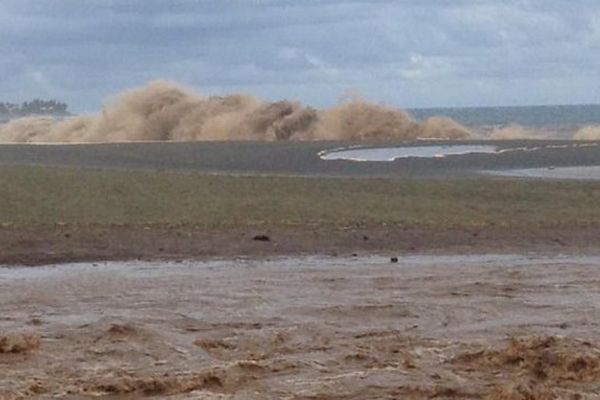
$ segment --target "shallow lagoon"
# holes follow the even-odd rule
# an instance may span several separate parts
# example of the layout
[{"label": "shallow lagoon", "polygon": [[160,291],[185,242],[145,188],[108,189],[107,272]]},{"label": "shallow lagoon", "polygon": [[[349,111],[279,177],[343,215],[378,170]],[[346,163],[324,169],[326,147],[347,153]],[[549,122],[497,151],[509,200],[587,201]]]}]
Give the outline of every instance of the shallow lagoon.
[{"label": "shallow lagoon", "polygon": [[452,144],[448,145],[434,145],[412,146],[389,147],[379,148],[356,148],[336,150],[320,153],[321,159],[327,160],[375,161],[379,162],[392,161],[403,158],[442,158],[447,156],[471,154],[476,153],[497,153],[499,149],[494,145],[473,145]]}]

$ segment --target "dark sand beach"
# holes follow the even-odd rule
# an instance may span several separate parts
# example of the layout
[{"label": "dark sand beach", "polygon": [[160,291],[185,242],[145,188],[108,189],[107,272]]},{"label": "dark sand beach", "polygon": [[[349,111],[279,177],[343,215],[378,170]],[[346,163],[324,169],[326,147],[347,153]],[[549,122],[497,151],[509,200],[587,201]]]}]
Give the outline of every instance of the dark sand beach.
[{"label": "dark sand beach", "polygon": [[[184,142],[81,144],[10,144],[0,145],[0,165],[27,165],[122,169],[172,170],[222,174],[250,174],[323,177],[438,178],[474,177],[480,170],[493,170],[574,166],[591,166],[600,164],[600,141],[545,140],[484,140],[438,141],[428,140],[424,141],[390,142],[367,145],[363,143],[331,141],[299,142],[255,142],[249,141],[227,142]],[[374,147],[407,146],[412,147],[446,145],[452,144],[497,146],[499,152],[495,154],[470,154],[441,158],[409,158],[388,162],[357,162],[342,160],[321,160],[319,152],[357,146]]]}]

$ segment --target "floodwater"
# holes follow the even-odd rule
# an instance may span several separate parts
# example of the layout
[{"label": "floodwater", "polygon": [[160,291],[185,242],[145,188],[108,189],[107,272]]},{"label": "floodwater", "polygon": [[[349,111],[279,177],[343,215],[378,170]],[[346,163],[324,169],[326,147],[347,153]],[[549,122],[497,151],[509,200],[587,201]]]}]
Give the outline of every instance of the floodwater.
[{"label": "floodwater", "polygon": [[[397,264],[382,256],[344,258],[320,257],[220,260],[205,262],[128,262],[86,263],[40,267],[0,267],[0,398],[86,398],[93,395],[114,398],[171,397],[181,399],[345,398],[481,398],[500,395],[522,378],[526,389],[535,392],[540,370],[538,359],[558,360],[544,366],[544,390],[585,395],[595,393],[600,372],[595,366],[600,362],[600,256],[596,255],[420,255],[401,257]],[[523,363],[509,362],[518,350]],[[579,369],[563,379],[572,364]]]},{"label": "floodwater", "polygon": [[326,160],[377,161],[381,162],[388,161],[392,161],[404,158],[442,158],[448,156],[457,155],[491,153],[497,153],[497,147],[493,145],[472,145],[450,144],[448,145],[437,145],[407,146],[376,148],[362,148],[346,149],[327,151],[320,154],[321,159]]}]

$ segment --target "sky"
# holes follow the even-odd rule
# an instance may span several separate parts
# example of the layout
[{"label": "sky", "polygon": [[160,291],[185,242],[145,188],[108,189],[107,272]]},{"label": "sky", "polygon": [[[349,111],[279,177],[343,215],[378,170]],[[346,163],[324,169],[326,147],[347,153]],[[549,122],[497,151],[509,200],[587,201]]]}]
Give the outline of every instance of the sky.
[{"label": "sky", "polygon": [[396,0],[169,0],[0,0],[0,101],[20,102],[34,98],[55,98],[68,103],[74,112],[97,111],[109,96],[156,79],[177,81],[207,95],[240,92],[253,94],[271,100],[287,98],[320,107],[330,105],[349,94],[400,107],[436,107],[600,103],[600,0]]}]

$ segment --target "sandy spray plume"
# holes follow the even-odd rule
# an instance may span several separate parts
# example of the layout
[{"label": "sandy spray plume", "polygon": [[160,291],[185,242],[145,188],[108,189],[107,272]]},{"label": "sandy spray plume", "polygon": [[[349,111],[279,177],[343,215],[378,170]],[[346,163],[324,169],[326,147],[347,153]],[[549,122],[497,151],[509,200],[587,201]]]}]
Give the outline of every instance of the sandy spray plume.
[{"label": "sandy spray plume", "polygon": [[489,137],[490,139],[499,140],[532,139],[540,139],[544,137],[538,134],[537,134],[530,129],[517,124],[511,124],[506,126],[500,127],[495,127],[492,131]]},{"label": "sandy spray plume", "polygon": [[575,140],[600,140],[600,125],[591,125],[580,128],[575,134],[574,137]]},{"label": "sandy spray plume", "polygon": [[0,142],[42,143],[65,142],[184,141],[231,140],[389,140],[425,138],[468,138],[471,134],[466,128],[448,118],[434,117],[420,123],[414,122],[406,112],[396,108],[366,102],[355,98],[344,101],[330,108],[319,110],[288,100],[269,102],[247,95],[237,94],[222,96],[203,97],[180,85],[163,81],[154,81],[143,87],[125,91],[107,103],[100,114],[57,120],[45,117],[30,117],[14,120],[0,126]]}]

